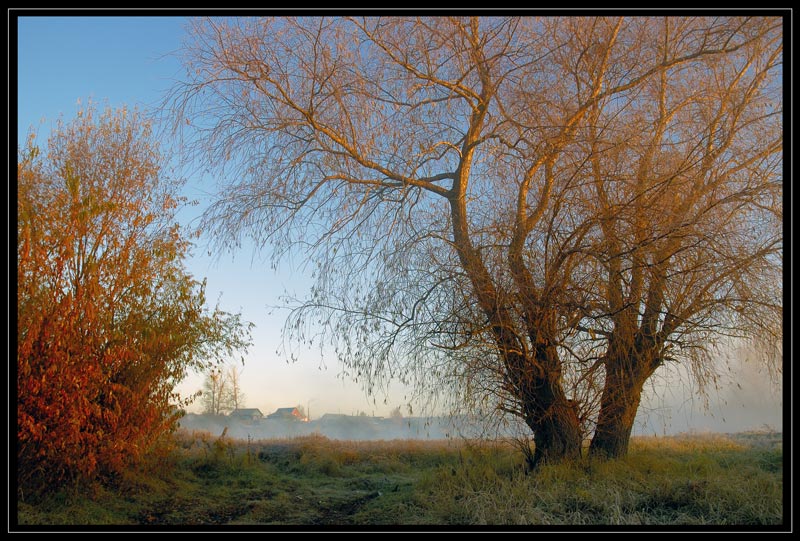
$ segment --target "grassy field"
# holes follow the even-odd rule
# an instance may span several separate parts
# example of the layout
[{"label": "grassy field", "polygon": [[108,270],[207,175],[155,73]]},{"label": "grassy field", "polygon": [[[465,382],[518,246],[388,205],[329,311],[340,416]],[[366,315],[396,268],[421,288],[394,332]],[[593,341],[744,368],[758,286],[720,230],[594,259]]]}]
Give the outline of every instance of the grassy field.
[{"label": "grassy field", "polygon": [[245,442],[215,438],[206,433],[179,434],[175,450],[147,468],[129,472],[111,484],[77,492],[65,490],[37,502],[18,502],[18,522],[23,525],[309,525],[578,525],[780,525],[783,519],[783,466],[780,435],[760,434],[634,438],[628,458],[609,462],[585,460],[577,464],[544,466],[536,475],[524,474],[521,455],[511,444],[421,440],[377,442],[337,441],[315,436],[288,440]]}]

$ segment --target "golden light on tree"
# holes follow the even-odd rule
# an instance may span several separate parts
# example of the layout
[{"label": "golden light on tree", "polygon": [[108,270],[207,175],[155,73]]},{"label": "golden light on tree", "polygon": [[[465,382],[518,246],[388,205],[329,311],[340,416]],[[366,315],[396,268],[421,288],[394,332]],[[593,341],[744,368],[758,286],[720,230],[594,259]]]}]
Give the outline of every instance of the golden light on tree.
[{"label": "golden light on tree", "polygon": [[593,451],[611,456],[624,454],[643,383],[668,359],[691,362],[698,374],[714,371],[708,340],[720,335],[772,339],[780,335],[781,290],[782,30],[779,19],[753,17],[335,18],[213,18],[194,22],[184,54],[187,78],[176,86],[168,102],[196,157],[219,167],[225,183],[204,221],[223,247],[234,248],[248,235],[260,246],[270,242],[276,259],[297,248],[316,266],[316,283],[308,297],[298,301],[285,329],[290,338],[329,343],[349,375],[371,390],[392,378],[467,403],[472,413],[493,410],[519,416],[533,434],[536,446],[530,463],[579,457],[583,438],[594,430]]},{"label": "golden light on tree", "polygon": [[[587,314],[595,332],[603,337],[605,380],[598,423],[591,450],[614,456],[625,453],[644,382],[666,361],[687,361],[701,384],[713,379],[715,372],[713,343],[725,337],[755,339],[767,347],[761,350],[766,360],[780,358],[778,348],[782,334],[782,254],[781,202],[782,184],[781,35],[774,32],[775,21],[761,20],[746,33],[752,38],[730,53],[697,60],[678,69],[663,70],[624,108],[600,102],[593,112],[586,149],[590,162],[586,195],[595,201],[597,262],[606,287],[592,294],[594,308]],[[693,28],[692,21],[666,19],[661,22],[663,39],[659,50],[666,64],[674,53],[669,45],[683,43]],[[752,21],[736,21],[743,28]]]}]

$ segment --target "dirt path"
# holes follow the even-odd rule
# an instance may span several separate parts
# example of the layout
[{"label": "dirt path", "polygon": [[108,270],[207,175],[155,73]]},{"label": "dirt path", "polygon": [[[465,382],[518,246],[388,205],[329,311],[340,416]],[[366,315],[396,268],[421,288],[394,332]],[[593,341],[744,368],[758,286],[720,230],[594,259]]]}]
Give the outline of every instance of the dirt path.
[{"label": "dirt path", "polygon": [[208,508],[203,503],[180,499],[173,499],[160,503],[156,506],[142,512],[138,516],[139,523],[145,525],[221,525],[228,524],[237,518],[245,514],[252,508],[252,504],[237,504],[221,502],[219,506]]},{"label": "dirt path", "polygon": [[316,525],[335,525],[352,524],[352,516],[356,514],[366,503],[382,495],[376,490],[365,495],[361,495],[354,498],[334,503],[333,505],[321,507],[320,510],[322,516],[312,523]]}]

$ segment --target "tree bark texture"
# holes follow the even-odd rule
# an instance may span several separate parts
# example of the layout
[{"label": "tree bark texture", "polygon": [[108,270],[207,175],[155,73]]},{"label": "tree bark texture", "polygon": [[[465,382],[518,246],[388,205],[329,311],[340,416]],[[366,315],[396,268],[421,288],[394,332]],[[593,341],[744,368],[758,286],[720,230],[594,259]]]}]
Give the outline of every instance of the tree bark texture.
[{"label": "tree bark texture", "polygon": [[618,458],[627,455],[632,430],[644,385],[654,370],[653,363],[646,363],[634,356],[626,359],[608,359],[606,365],[606,380],[601,398],[601,405],[596,429],[590,445],[590,455],[607,458]]}]

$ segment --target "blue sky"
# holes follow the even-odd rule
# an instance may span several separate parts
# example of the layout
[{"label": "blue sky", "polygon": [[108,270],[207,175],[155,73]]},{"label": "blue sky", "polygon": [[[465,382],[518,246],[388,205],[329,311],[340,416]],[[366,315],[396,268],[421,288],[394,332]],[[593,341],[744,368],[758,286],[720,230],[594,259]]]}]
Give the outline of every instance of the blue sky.
[{"label": "blue sky", "polygon": [[[184,39],[186,20],[180,17],[25,17],[18,19],[18,138],[22,142],[32,126],[42,142],[60,114],[67,121],[75,115],[78,101],[91,99],[99,105],[138,107],[147,110],[156,106],[182,71],[176,52]],[[309,405],[313,417],[326,412],[352,413],[362,410],[384,416],[394,407],[403,404],[404,389],[395,388],[384,405],[382,396],[376,397],[376,404],[361,391],[359,385],[336,378],[338,371],[334,358],[326,358],[327,367],[320,366],[319,353],[312,351],[291,366],[278,353],[283,313],[268,314],[268,306],[279,305],[279,296],[287,289],[302,297],[310,284],[299,269],[287,265],[273,272],[266,262],[268,254],[254,255],[250,250],[211,258],[202,239],[188,266],[197,278],[208,277],[208,302],[215,303],[221,293],[221,308],[242,313],[244,318],[255,323],[254,345],[246,359],[243,376],[247,405],[267,411],[298,404]],[[682,386],[662,387],[642,402],[640,432],[654,433],[694,430],[734,431],[769,424],[777,428],[781,418],[775,389],[769,386],[764,376],[745,366],[738,369],[748,373],[744,390],[726,386],[711,396],[711,413],[703,412],[700,401],[692,399]],[[214,180],[202,177],[187,178],[186,194],[193,198],[214,190]],[[187,394],[200,388],[203,378],[192,374],[179,388]]]},{"label": "blue sky", "polygon": [[111,106],[132,105],[152,106],[157,104],[162,94],[180,72],[180,64],[176,56],[168,54],[180,47],[183,31],[184,19],[176,17],[25,17],[19,19],[19,76],[18,80],[19,100],[19,135],[24,136],[31,124],[38,126],[40,119],[55,120],[59,114],[74,115],[78,99],[108,100]]},{"label": "blue sky", "polygon": [[[180,17],[24,17],[19,19],[18,136],[22,142],[32,127],[42,143],[61,114],[67,120],[75,116],[79,101],[93,100],[98,106],[135,107],[149,111],[158,105],[182,69],[176,54],[184,35],[185,19]],[[279,296],[287,290],[300,296],[310,285],[300,270],[288,264],[274,273],[266,262],[268,254],[239,253],[210,256],[205,241],[201,239],[188,266],[194,277],[208,279],[207,299],[212,306],[219,299],[222,309],[242,313],[244,318],[255,323],[254,345],[246,356],[243,371],[244,388],[248,406],[270,411],[280,407],[302,404],[310,408],[312,413],[336,412],[347,413],[362,411],[383,415],[403,401],[400,393],[385,406],[382,395],[375,403],[366,398],[358,385],[337,378],[338,370],[334,359],[326,359],[326,367],[320,367],[319,351],[311,351],[291,366],[277,352],[281,342],[280,331],[285,313],[269,314],[269,307],[279,305]],[[214,189],[214,179],[194,176],[187,179],[185,194],[192,198],[201,198]],[[202,376],[192,375],[179,387],[183,393],[190,394],[202,386]]]}]

